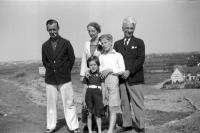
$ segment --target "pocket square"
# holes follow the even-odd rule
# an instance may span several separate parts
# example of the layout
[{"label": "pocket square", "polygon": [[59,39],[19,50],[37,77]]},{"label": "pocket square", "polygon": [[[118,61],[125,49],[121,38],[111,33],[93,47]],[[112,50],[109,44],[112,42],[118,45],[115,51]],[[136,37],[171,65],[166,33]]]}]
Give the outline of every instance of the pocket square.
[{"label": "pocket square", "polygon": [[136,46],[132,46],[131,49],[136,49],[138,47]]}]

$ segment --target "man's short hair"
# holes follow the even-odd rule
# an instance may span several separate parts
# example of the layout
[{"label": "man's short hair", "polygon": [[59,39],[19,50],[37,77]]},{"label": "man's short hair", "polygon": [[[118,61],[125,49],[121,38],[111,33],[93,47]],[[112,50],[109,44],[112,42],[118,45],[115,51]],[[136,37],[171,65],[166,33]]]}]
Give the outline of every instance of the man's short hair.
[{"label": "man's short hair", "polygon": [[59,30],[59,26],[58,21],[57,21],[53,19],[50,19],[46,21],[46,26],[49,25],[53,25],[51,24],[56,23]]},{"label": "man's short hair", "polygon": [[136,20],[132,17],[128,16],[130,17],[125,18],[122,23],[123,26],[125,23],[132,23],[135,27],[136,23]]},{"label": "man's short hair", "polygon": [[96,56],[92,56],[88,58],[87,62],[87,66],[89,69],[89,63],[92,61],[96,61],[94,62],[98,65],[96,66],[100,66],[100,62],[98,57]]},{"label": "man's short hair", "polygon": [[99,37],[99,41],[102,41],[100,40],[105,39],[111,42],[113,42],[113,36],[110,34],[104,34]]},{"label": "man's short hair", "polygon": [[101,31],[101,26],[96,22],[90,22],[87,26],[87,28],[90,26],[94,27],[97,31],[99,34]]}]

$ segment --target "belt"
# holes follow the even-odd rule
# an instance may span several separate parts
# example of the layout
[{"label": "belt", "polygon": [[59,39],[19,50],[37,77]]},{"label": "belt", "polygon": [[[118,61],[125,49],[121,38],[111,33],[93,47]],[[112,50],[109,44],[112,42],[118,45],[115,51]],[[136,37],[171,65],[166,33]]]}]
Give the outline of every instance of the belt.
[{"label": "belt", "polygon": [[101,86],[93,85],[88,85],[88,88],[96,88],[101,89]]}]

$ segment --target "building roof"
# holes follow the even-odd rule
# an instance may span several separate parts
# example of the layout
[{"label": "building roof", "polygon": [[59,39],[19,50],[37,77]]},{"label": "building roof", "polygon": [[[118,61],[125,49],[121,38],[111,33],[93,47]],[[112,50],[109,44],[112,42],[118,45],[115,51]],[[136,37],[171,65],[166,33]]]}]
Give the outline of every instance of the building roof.
[{"label": "building roof", "polygon": [[200,73],[200,67],[199,66],[196,66],[192,67],[183,67],[183,70],[185,74],[190,73],[192,74],[190,75],[196,76],[197,73]]}]

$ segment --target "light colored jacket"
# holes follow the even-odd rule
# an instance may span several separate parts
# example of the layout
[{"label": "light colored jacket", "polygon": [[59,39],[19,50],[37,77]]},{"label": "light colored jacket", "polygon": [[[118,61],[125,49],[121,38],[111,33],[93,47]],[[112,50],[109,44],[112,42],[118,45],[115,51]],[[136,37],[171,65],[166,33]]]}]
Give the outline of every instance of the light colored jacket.
[{"label": "light colored jacket", "polygon": [[[87,41],[84,46],[84,49],[82,57],[81,65],[80,74],[81,76],[85,76],[85,73],[88,69],[87,64],[87,60],[91,55],[92,57],[90,50],[90,41]],[[93,55],[96,56],[98,56],[99,57],[101,53],[100,54],[100,50],[99,52],[97,49],[95,50]]]}]

